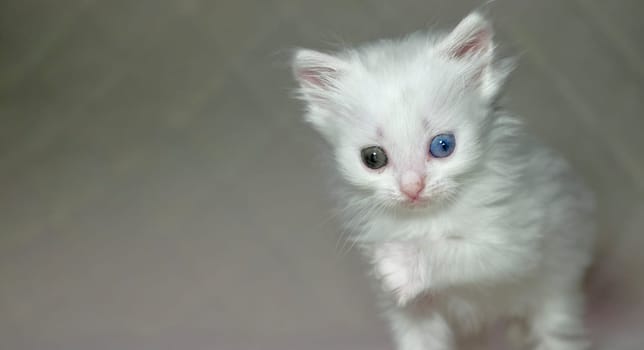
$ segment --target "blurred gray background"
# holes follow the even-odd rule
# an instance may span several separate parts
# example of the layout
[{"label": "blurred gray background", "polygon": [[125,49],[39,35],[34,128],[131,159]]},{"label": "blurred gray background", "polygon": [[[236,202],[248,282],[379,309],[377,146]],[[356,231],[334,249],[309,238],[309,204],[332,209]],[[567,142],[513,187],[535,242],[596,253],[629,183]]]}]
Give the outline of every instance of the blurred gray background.
[{"label": "blurred gray background", "polygon": [[[5,0],[0,2],[0,344],[1,350],[164,349],[269,350],[320,349],[391,349],[386,330],[380,318],[358,257],[343,248],[326,189],[329,170],[320,159],[325,149],[318,136],[301,121],[302,105],[289,98],[293,86],[285,52],[296,46],[324,49],[340,42],[351,44],[435,26],[447,29],[481,3],[474,1],[339,1],[77,0]],[[641,237],[644,218],[644,2],[634,0],[604,1],[496,1],[488,7],[504,50],[519,56],[519,66],[509,84],[506,105],[524,117],[529,128],[567,156],[600,196],[599,218],[604,239],[599,276],[589,282],[592,297],[589,320],[600,349],[644,349],[644,341],[637,338],[643,315]]]}]

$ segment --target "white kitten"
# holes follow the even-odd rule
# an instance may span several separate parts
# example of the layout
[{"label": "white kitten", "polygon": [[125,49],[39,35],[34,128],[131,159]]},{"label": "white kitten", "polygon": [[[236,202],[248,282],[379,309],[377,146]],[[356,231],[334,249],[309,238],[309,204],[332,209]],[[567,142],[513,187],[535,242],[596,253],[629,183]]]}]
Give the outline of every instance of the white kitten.
[{"label": "white kitten", "polygon": [[493,29],[481,15],[473,12],[448,34],[416,34],[400,40],[386,40],[330,55],[308,50],[298,50],[292,66],[300,87],[300,97],[307,102],[306,118],[331,144],[345,186],[343,199],[345,223],[372,265],[399,350],[454,349],[461,335],[476,334],[497,320],[521,320],[525,343],[541,350],[587,349],[588,344],[582,319],[583,303],[580,282],[590,261],[594,238],[593,199],[562,159],[523,133],[522,125],[511,116],[495,107],[496,96],[511,67],[494,60]]}]

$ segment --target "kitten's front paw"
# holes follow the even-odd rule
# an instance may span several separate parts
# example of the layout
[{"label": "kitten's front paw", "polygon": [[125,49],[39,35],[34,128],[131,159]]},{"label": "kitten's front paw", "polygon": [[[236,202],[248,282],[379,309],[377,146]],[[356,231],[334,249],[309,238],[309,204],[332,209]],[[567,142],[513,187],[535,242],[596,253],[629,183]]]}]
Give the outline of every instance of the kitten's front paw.
[{"label": "kitten's front paw", "polygon": [[373,261],[376,275],[380,279],[383,289],[394,296],[396,302],[399,306],[403,306],[423,292],[426,288],[426,267],[423,260],[420,247],[414,242],[390,242],[382,244],[375,248],[373,256]]}]

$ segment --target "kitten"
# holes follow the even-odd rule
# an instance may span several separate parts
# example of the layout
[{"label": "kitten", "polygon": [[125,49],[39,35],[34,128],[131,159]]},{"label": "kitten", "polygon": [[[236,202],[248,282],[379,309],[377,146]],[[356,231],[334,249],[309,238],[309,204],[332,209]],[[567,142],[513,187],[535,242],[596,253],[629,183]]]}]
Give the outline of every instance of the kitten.
[{"label": "kitten", "polygon": [[563,159],[524,133],[522,125],[511,115],[495,106],[498,94],[512,66],[494,59],[493,31],[487,19],[473,12],[447,34],[415,34],[400,40],[384,40],[331,55],[305,49],[297,50],[292,64],[300,98],[307,103],[306,118],[330,144],[345,186],[342,199],[344,223],[371,264],[397,347],[402,350],[454,349],[462,336],[477,334],[498,320],[521,320],[524,345],[541,350],[576,350],[589,348],[583,321],[583,298],[580,283],[591,258],[594,239],[593,198]]}]

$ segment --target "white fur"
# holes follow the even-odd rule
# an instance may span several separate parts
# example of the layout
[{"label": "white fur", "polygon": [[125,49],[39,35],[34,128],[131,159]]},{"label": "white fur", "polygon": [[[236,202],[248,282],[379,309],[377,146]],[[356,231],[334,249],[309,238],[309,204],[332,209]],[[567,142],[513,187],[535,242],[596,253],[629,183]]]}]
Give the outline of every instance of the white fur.
[{"label": "white fur", "polygon": [[[346,226],[371,263],[398,348],[402,350],[454,349],[460,336],[476,334],[498,320],[517,320],[526,327],[522,341],[538,350],[563,350],[586,349],[588,345],[582,320],[583,304],[580,281],[590,261],[594,238],[592,218],[593,199],[562,159],[524,133],[521,124],[507,113],[495,107],[497,95],[509,71],[508,65],[494,61],[491,26],[481,15],[474,13],[465,18],[450,34],[415,34],[400,40],[386,40],[330,55],[308,50],[298,50],[293,63],[294,73],[300,84],[299,94],[307,103],[307,119],[325,138],[333,149],[338,168],[344,180],[342,203]],[[401,177],[409,171],[424,177],[425,185],[420,203],[411,206],[400,189]],[[428,155],[429,142],[435,134],[452,132],[456,138],[456,149],[449,157],[438,159]],[[363,166],[359,150],[372,144],[384,147],[389,159],[387,166],[376,171]]]}]

